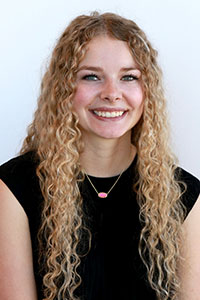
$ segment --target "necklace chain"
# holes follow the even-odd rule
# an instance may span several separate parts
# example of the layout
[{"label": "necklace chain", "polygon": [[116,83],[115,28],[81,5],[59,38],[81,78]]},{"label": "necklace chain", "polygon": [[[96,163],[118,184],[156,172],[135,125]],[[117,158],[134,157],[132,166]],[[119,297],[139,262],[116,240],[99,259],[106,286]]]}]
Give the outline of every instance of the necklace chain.
[{"label": "necklace chain", "polygon": [[108,195],[112,190],[115,186],[119,180],[123,172],[121,172],[116,180],[107,193],[105,192],[98,192],[96,188],[89,177],[85,172],[85,174],[89,182],[97,194],[99,198],[106,198]]}]

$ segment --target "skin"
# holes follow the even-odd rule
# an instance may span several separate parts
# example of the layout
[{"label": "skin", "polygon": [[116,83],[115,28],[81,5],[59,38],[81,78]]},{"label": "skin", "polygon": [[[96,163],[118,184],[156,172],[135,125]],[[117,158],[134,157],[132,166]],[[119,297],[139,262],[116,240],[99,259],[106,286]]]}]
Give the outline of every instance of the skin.
[{"label": "skin", "polygon": [[31,242],[28,221],[27,217],[23,209],[15,197],[4,183],[0,179],[0,300],[35,300],[37,299],[35,282],[33,270]]},{"label": "skin", "polygon": [[[123,170],[127,168],[135,155],[136,151],[135,147],[131,143],[131,131],[140,119],[143,112],[144,95],[141,77],[141,73],[130,51],[126,42],[122,41],[103,35],[93,39],[88,45],[87,53],[78,68],[76,83],[77,87],[73,102],[74,109],[78,115],[82,136],[85,146],[84,151],[81,156],[81,162],[87,173],[94,176],[112,176],[118,174]],[[120,116],[116,117],[111,117],[110,113],[112,114],[118,112],[124,113]],[[97,115],[98,112],[107,113],[108,117],[104,115]]]},{"label": "skin", "polygon": [[181,289],[179,300],[200,300],[200,286],[199,282],[200,278],[200,196],[199,196],[194,206],[187,217],[183,225],[184,229],[184,239],[182,245],[182,255],[184,259],[180,265]]}]

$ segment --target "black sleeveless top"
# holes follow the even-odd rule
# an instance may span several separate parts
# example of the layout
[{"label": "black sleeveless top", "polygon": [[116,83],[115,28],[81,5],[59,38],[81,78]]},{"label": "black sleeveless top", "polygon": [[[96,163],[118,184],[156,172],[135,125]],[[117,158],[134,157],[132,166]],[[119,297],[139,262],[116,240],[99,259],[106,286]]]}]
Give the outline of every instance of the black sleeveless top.
[{"label": "black sleeveless top", "polygon": [[[83,281],[80,287],[77,291],[77,296],[80,296],[81,300],[110,300],[123,299],[138,300],[138,294],[140,299],[156,300],[155,292],[149,286],[146,275],[146,270],[139,256],[138,249],[138,245],[141,228],[139,220],[139,208],[136,200],[136,196],[132,189],[134,179],[136,176],[135,166],[136,162],[136,158],[122,176],[106,199],[99,198],[91,185],[86,178],[80,187],[81,193],[83,197],[83,209],[85,222],[92,234],[92,242],[91,249],[87,255],[81,259],[81,263],[79,271]],[[32,243],[34,270],[39,300],[43,299],[42,286],[42,277],[39,272],[38,259],[38,251],[37,232],[40,225],[40,216],[43,203],[43,199],[40,189],[38,179],[35,173],[37,165],[37,160],[33,152],[31,152],[12,159],[0,167],[0,177],[12,192],[18,200],[26,213],[28,217]],[[198,179],[181,168],[177,168],[177,174],[178,178],[187,184],[187,190],[182,199],[187,211],[186,215],[190,212],[200,192],[200,183]],[[117,179],[117,176],[106,178],[100,178],[89,176],[97,190],[107,192]]]}]

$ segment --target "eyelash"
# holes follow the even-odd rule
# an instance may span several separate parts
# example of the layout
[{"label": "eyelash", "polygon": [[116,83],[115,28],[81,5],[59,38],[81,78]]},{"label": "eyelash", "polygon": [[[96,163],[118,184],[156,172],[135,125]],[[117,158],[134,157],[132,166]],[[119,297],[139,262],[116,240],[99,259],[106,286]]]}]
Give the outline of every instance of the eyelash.
[{"label": "eyelash", "polygon": [[[125,74],[122,78],[123,81],[132,81],[140,79],[136,76],[131,74],[130,74],[126,75]],[[125,79],[123,78],[130,78],[127,80],[123,80]],[[131,80],[129,80],[130,79],[131,77]]]},{"label": "eyelash", "polygon": [[[131,74],[127,74],[129,75],[125,75],[122,77],[122,81],[132,81],[140,79],[136,76]],[[94,80],[91,78],[95,78],[94,82],[95,81],[99,80],[99,77],[95,74],[88,74],[82,77],[84,78],[81,79],[86,80]],[[124,78],[129,78],[128,80]]]},{"label": "eyelash", "polygon": [[95,82],[98,78],[99,79],[97,75],[95,74],[88,74],[82,77],[84,78],[81,79],[86,80],[91,80],[92,76],[94,78],[95,76],[95,80],[94,80]]}]

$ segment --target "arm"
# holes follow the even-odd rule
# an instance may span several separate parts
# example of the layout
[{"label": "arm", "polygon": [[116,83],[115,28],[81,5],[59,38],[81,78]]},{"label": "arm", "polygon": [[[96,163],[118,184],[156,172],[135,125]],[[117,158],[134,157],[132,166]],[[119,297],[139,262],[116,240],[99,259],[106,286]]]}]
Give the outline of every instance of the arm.
[{"label": "arm", "polygon": [[23,209],[15,197],[4,183],[0,179],[0,300],[37,300],[36,288],[33,270],[32,253],[31,243],[28,220],[26,215]]},{"label": "arm", "polygon": [[183,224],[184,228],[184,235],[182,243],[182,255],[184,260],[181,264],[180,269],[181,287],[181,291],[180,300],[200,300],[200,196],[199,196],[194,206],[187,217]]}]

